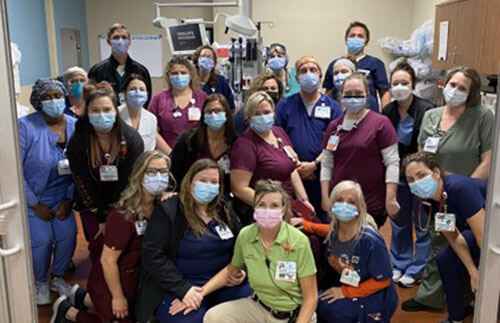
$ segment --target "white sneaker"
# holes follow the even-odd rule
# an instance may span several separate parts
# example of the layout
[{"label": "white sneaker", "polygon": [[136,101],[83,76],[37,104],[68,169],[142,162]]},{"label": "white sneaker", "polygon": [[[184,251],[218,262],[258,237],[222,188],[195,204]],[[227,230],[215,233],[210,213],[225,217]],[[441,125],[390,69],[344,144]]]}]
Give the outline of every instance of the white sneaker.
[{"label": "white sneaker", "polygon": [[40,282],[36,281],[35,283],[35,287],[36,291],[35,292],[35,296],[36,304],[39,305],[46,305],[51,303],[50,292],[50,286],[49,282]]},{"label": "white sneaker", "polygon": [[417,283],[417,280],[410,276],[405,275],[399,279],[399,284],[403,287],[410,288],[414,287]]},{"label": "white sneaker", "polygon": [[401,271],[397,269],[393,269],[393,273],[392,278],[395,283],[398,283],[401,278],[403,275]]},{"label": "white sneaker", "polygon": [[71,293],[72,286],[70,285],[61,277],[55,276],[52,280],[50,285],[50,289],[55,292],[59,293],[60,295],[64,295],[69,297]]}]

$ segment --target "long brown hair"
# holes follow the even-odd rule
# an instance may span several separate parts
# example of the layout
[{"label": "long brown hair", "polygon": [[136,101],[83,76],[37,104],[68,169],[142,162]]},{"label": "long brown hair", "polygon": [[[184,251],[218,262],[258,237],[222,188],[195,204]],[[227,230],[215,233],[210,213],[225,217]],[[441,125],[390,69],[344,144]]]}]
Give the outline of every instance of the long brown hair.
[{"label": "long brown hair", "polygon": [[109,153],[110,157],[107,164],[114,164],[119,153],[122,140],[121,135],[121,122],[117,106],[117,98],[113,89],[109,83],[105,81],[98,83],[89,83],[84,86],[84,90],[85,104],[84,113],[82,117],[82,122],[86,123],[89,134],[89,139],[91,163],[92,168],[97,169],[102,165],[102,157],[105,153],[101,147],[96,133],[88,118],[88,109],[90,105],[95,99],[103,97],[108,97],[111,101],[115,110],[116,116],[116,121],[110,133],[111,139],[111,145]]},{"label": "long brown hair", "polygon": [[[181,182],[180,197],[181,202],[184,209],[184,214],[189,228],[194,232],[197,237],[209,232],[206,225],[199,217],[196,212],[196,202],[192,194],[191,187],[192,182],[195,175],[204,170],[211,169],[217,169],[219,176],[219,194],[213,201],[208,204],[207,209],[207,213],[220,224],[225,223],[232,227],[233,224],[231,218],[230,211],[227,204],[222,202],[224,189],[223,184],[223,174],[222,170],[216,162],[210,159],[205,158],[197,161],[192,165]],[[219,215],[222,213],[225,217],[224,222]],[[220,212],[222,207],[222,212]]]},{"label": "long brown hair", "polygon": [[259,91],[263,91],[262,87],[263,87],[264,83],[270,79],[276,80],[278,87],[279,100],[283,99],[284,91],[284,87],[282,83],[278,78],[277,76],[272,73],[266,72],[264,72],[257,75],[252,82],[250,89],[245,93],[245,102],[248,102],[247,101],[251,95]]},{"label": "long brown hair", "polygon": [[481,79],[479,73],[474,69],[466,67],[461,66],[453,69],[448,72],[446,76],[445,83],[445,87],[451,79],[455,74],[460,72],[464,74],[471,82],[469,92],[466,103],[466,107],[470,107],[479,106],[481,102]]},{"label": "long brown hair", "polygon": [[202,50],[206,49],[210,50],[212,53],[215,65],[213,69],[210,72],[210,74],[208,82],[209,85],[215,87],[215,86],[217,82],[217,72],[216,68],[217,62],[217,56],[216,52],[211,46],[207,45],[203,45],[199,47],[198,47],[194,53],[193,56],[193,62],[194,66],[198,71],[199,69],[198,63]]}]

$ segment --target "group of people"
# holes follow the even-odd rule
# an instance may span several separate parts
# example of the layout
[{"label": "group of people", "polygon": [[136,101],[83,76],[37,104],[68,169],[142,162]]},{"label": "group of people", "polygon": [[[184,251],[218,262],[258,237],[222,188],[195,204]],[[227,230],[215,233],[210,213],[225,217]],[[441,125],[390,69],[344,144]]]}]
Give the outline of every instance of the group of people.
[{"label": "group of people", "polygon": [[[209,45],[198,48],[191,60],[175,56],[165,67],[166,89],[153,94],[148,70],[129,56],[130,32],[121,24],[112,25],[107,35],[113,54],[87,71],[75,66],[67,70],[60,79],[38,79],[29,98],[35,112],[18,120],[35,279],[37,305],[50,304],[50,290],[62,295],[55,301],[52,322],[207,322],[389,322],[398,305],[396,283],[406,288],[421,284],[415,297],[402,303],[403,310],[416,311],[448,306],[449,322],[462,322],[478,284],[478,266],[485,214],[486,185],[491,157],[493,114],[480,106],[480,77],[472,68],[457,68],[448,72],[443,91],[446,106],[438,107],[412,93],[418,81],[410,64],[400,63],[387,75],[382,61],[363,52],[371,37],[365,23],[353,22],[344,33],[348,54],[333,61],[324,73],[314,56],[303,56],[290,68],[285,45],[276,43],[268,46],[266,71],[255,78],[238,112],[227,80],[217,73],[217,54]],[[81,217],[92,265],[86,288],[68,284],[62,276],[71,268],[76,242],[75,212]],[[389,217],[392,230],[390,253],[379,231]]]}]

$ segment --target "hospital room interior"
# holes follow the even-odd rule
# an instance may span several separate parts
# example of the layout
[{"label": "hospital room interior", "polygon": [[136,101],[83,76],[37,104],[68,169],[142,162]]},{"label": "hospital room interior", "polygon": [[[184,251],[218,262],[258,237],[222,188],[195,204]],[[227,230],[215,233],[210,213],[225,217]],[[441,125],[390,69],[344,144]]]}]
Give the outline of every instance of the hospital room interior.
[{"label": "hospital room interior", "polygon": [[500,0],[0,0],[0,85],[0,226],[0,323],[132,322],[219,323],[353,323],[357,322],[500,323],[500,113]]}]

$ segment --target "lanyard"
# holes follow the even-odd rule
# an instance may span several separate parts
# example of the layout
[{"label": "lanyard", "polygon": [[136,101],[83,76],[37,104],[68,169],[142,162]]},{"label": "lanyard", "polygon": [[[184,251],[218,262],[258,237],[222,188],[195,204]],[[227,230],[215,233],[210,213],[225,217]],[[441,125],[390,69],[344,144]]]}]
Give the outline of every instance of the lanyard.
[{"label": "lanyard", "polygon": [[[431,217],[432,219],[432,204],[426,201],[421,201],[420,205],[419,205],[417,218],[418,218],[417,223],[419,227],[422,231],[428,231],[430,227]],[[447,193],[443,190],[439,203],[439,212],[447,213],[447,206],[446,201],[448,197]],[[423,221],[422,220],[422,209],[424,206],[428,208],[427,216],[427,220],[425,224],[425,226],[422,226]]]}]

